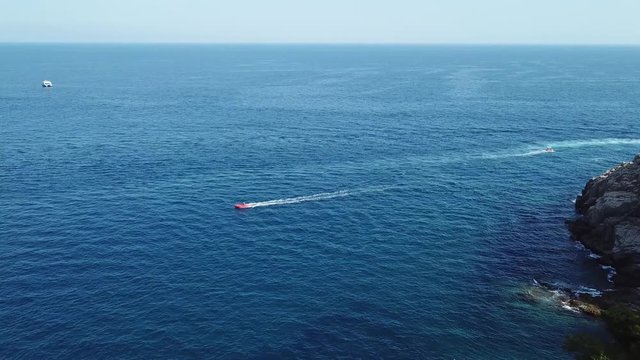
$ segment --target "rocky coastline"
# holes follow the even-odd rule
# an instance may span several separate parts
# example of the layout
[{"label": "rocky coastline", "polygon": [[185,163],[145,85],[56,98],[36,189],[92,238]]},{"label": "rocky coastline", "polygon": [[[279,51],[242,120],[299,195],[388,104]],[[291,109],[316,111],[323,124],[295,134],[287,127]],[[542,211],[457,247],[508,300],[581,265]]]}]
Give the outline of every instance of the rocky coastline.
[{"label": "rocky coastline", "polygon": [[636,308],[640,308],[640,153],[631,162],[623,163],[588,181],[581,194],[576,199],[575,206],[578,216],[567,221],[568,227],[574,239],[580,242],[594,253],[600,256],[599,261],[604,265],[613,267],[615,273],[612,279],[615,285],[615,289],[599,300],[608,303],[624,303]]},{"label": "rocky coastline", "polygon": [[601,319],[609,331],[609,338],[586,333],[578,333],[570,335],[566,338],[564,348],[575,355],[575,359],[599,359],[608,360],[640,358],[640,275],[640,153],[631,162],[623,163],[588,181],[582,192],[575,201],[577,217],[567,220],[567,225],[573,239],[579,242],[596,254],[599,262],[613,270],[611,280],[615,285],[612,289],[600,290],[586,288],[574,289],[553,283],[533,281],[533,285],[524,288],[520,293],[521,299],[530,302],[545,302],[560,305],[562,308]]}]

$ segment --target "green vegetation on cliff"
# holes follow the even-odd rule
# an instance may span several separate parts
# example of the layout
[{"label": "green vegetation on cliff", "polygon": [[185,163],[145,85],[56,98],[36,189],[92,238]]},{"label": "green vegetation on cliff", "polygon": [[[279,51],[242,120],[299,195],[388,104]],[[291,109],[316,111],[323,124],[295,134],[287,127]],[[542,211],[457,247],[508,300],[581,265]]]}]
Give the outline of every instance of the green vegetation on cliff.
[{"label": "green vegetation on cliff", "polygon": [[568,337],[565,346],[568,351],[576,354],[576,359],[581,360],[625,360],[640,359],[640,312],[621,305],[617,305],[602,311],[602,317],[617,343],[608,343],[592,335],[586,334],[577,334]]}]

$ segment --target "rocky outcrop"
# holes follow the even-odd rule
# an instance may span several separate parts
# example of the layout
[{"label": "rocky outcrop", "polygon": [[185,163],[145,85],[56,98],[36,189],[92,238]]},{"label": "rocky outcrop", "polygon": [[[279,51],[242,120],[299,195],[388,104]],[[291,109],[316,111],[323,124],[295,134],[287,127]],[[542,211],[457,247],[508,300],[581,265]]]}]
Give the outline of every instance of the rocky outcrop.
[{"label": "rocky outcrop", "polygon": [[603,298],[603,293],[594,289],[584,288],[574,289],[555,283],[534,280],[532,284],[522,287],[518,292],[520,299],[526,302],[536,304],[545,304],[555,306],[567,310],[597,317],[601,316],[602,310],[600,303]]},{"label": "rocky outcrop", "polygon": [[579,217],[568,221],[569,228],[574,238],[596,253],[602,256],[601,261],[605,264],[613,266],[616,270],[616,275],[613,279],[616,285],[640,287],[640,154],[632,162],[620,164],[601,175],[590,180],[576,200],[576,207]]}]

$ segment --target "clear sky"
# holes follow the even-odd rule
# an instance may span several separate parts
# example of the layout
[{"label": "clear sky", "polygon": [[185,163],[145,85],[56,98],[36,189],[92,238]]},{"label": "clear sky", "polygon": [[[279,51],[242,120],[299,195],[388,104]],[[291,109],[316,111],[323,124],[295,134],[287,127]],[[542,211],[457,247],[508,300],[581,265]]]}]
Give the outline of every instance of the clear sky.
[{"label": "clear sky", "polygon": [[384,0],[319,0],[315,1],[295,0],[181,0],[0,0],[0,42],[157,42],[276,43],[300,42],[309,43],[507,43],[640,44],[640,0]]}]

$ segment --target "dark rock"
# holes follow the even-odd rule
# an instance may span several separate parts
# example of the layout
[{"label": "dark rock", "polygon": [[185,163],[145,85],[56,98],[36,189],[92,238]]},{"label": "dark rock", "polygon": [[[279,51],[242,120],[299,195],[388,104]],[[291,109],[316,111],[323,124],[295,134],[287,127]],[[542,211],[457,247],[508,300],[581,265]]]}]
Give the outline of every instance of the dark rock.
[{"label": "dark rock", "polygon": [[578,219],[567,220],[566,223],[570,231],[574,237],[578,238],[589,233],[591,231],[591,227],[586,221],[581,218],[576,218]]},{"label": "dark rock", "polygon": [[575,207],[580,217],[567,221],[567,225],[574,239],[582,242],[585,246],[603,257],[603,262],[611,264],[616,270],[614,281],[618,286],[640,287],[640,155],[637,155],[632,162],[618,165],[603,174],[588,181],[581,195],[577,197]]},{"label": "dark rock", "polygon": [[640,299],[640,288],[626,287],[622,287],[615,290],[605,292],[602,296],[598,298],[594,298],[590,300],[585,300],[596,304],[602,308],[609,308],[615,305],[622,305],[626,306],[635,310],[640,310],[640,304],[637,299]]}]

